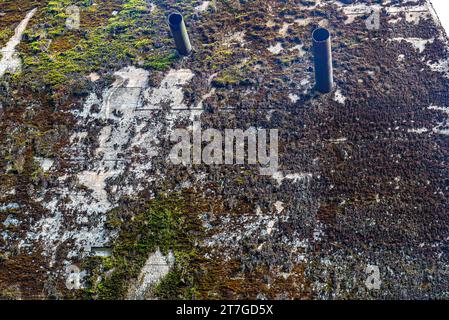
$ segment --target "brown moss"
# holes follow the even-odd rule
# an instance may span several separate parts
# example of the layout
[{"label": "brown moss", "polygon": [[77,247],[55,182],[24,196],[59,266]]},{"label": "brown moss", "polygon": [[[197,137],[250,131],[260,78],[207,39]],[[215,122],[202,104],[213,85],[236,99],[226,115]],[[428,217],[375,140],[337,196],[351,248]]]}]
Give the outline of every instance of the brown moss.
[{"label": "brown moss", "polygon": [[13,256],[1,262],[0,263],[0,299],[43,299],[45,298],[44,294],[39,294],[44,291],[44,286],[47,276],[46,259],[39,255],[19,254],[21,255]]}]

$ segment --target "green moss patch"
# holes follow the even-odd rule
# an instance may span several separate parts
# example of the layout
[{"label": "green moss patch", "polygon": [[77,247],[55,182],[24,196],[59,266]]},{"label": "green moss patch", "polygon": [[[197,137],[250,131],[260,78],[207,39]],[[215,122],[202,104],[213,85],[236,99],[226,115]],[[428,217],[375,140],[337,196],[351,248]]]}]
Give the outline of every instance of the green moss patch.
[{"label": "green moss patch", "polygon": [[[200,223],[197,219],[197,211],[191,206],[185,195],[177,195],[168,197],[162,197],[151,201],[145,205],[137,205],[130,209],[119,209],[112,211],[108,223],[110,228],[119,230],[119,236],[114,242],[112,257],[104,258],[91,258],[84,264],[90,275],[88,280],[84,298],[95,299],[122,299],[126,297],[129,283],[137,278],[148,257],[159,248],[163,254],[168,255],[171,251],[175,257],[175,264],[170,273],[154,290],[154,295],[159,298],[168,299],[176,299],[191,298],[195,290],[195,284],[194,265],[201,259],[196,244],[202,234],[202,228]],[[140,212],[135,214],[136,210]]]}]

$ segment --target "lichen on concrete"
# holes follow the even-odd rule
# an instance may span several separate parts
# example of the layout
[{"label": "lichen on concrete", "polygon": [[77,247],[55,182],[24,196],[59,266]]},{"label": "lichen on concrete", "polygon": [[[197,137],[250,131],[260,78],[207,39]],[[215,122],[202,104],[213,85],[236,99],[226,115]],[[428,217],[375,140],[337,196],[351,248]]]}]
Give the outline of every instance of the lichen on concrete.
[{"label": "lichen on concrete", "polygon": [[[13,0],[0,3],[0,12],[7,12],[0,20],[0,47],[13,48],[22,61],[22,73],[4,72],[0,83],[0,298],[156,299],[411,299],[448,298],[446,246],[449,238],[447,177],[448,141],[448,41],[429,1],[357,1],[351,5],[338,1],[238,1],[112,0],[95,2],[66,0],[62,1],[24,1],[20,9]],[[204,128],[227,129],[278,128],[280,169],[268,177],[263,175],[252,165],[178,166],[167,160],[173,142],[169,139],[174,129],[181,128],[192,131],[199,124]],[[331,29],[336,89],[329,96],[315,93],[310,33],[319,25]],[[183,12],[195,51],[188,57],[177,56],[166,23],[167,14],[175,9]],[[83,274],[80,291],[66,288],[66,268],[76,264]],[[381,290],[370,290],[365,284],[367,266],[379,266],[382,279]],[[79,30],[66,28],[66,6],[79,5],[81,17]],[[376,9],[382,8],[380,29],[367,29],[365,19]]]}]

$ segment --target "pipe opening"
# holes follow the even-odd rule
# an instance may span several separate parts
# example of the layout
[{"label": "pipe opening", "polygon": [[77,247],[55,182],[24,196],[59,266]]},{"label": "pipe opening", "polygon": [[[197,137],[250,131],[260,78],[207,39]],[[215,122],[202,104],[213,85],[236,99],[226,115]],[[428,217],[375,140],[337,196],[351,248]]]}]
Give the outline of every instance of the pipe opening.
[{"label": "pipe opening", "polygon": [[168,18],[169,23],[174,26],[181,24],[181,23],[183,19],[182,15],[179,13],[174,12],[176,13],[171,13]]},{"label": "pipe opening", "polygon": [[322,28],[318,28],[313,32],[312,36],[315,42],[322,42],[328,40],[330,37],[330,32],[326,29]]}]

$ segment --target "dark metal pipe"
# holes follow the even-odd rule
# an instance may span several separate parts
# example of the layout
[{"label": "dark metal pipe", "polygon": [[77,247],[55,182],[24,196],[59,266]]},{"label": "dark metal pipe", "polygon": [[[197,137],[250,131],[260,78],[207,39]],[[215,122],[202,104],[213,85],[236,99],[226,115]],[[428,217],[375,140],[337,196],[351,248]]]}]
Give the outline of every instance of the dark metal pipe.
[{"label": "dark metal pipe", "polygon": [[330,32],[326,29],[322,28],[318,28],[312,33],[315,71],[316,87],[317,90],[322,93],[330,93],[333,89],[333,71],[332,60],[331,41],[331,37]]},{"label": "dark metal pipe", "polygon": [[180,55],[186,56],[190,54],[192,50],[192,48],[183,17],[180,13],[176,12],[172,12],[168,17],[168,23],[170,27],[175,43],[177,50]]}]

